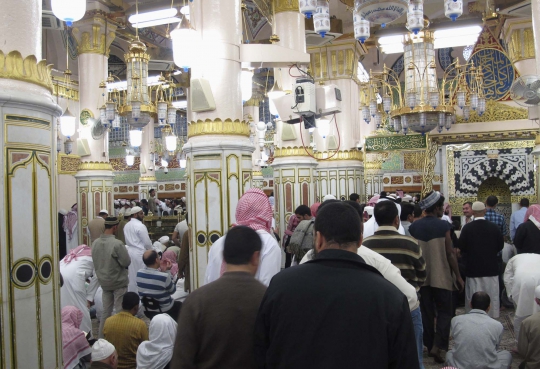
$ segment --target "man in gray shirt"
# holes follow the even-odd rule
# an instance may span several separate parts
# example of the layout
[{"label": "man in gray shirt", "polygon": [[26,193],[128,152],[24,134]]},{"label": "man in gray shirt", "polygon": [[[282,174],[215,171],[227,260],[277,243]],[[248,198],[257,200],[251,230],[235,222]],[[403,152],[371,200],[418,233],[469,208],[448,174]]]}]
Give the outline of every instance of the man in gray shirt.
[{"label": "man in gray shirt", "polygon": [[491,318],[487,313],[489,311],[491,302],[488,294],[482,291],[479,291],[473,294],[471,301],[471,306],[472,310],[467,314],[454,317],[451,322],[451,334],[454,339],[454,348],[447,353],[446,357],[446,361],[448,365],[459,368],[476,369],[507,369],[511,368],[512,357],[510,352],[506,351],[497,351],[503,332],[503,327],[501,323]]}]

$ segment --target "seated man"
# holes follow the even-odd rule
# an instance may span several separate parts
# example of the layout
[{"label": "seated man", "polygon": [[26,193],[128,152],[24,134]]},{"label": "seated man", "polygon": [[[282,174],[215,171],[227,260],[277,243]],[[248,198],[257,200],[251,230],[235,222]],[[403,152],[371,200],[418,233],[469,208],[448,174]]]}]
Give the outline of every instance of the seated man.
[{"label": "seated man", "polygon": [[[522,369],[531,369],[540,367],[540,309],[537,313],[529,317],[522,322],[522,328],[518,340],[518,352],[525,358],[519,368]],[[540,285],[535,288],[535,302],[537,309],[540,305]]]},{"label": "seated man", "polygon": [[106,340],[112,344],[116,348],[118,355],[118,369],[131,369],[136,367],[136,358],[138,346],[144,341],[149,339],[147,325],[140,319],[135,317],[139,308],[139,298],[137,294],[133,292],[128,292],[123,296],[122,307],[122,311],[111,317],[106,320],[103,331]]},{"label": "seated man", "polygon": [[91,357],[92,362],[90,368],[91,369],[116,369],[118,362],[118,355],[115,348],[112,344],[107,341],[103,339],[98,339],[94,344],[92,348],[92,352]]},{"label": "seated man", "polygon": [[179,301],[174,301],[171,296],[176,292],[176,285],[173,283],[170,271],[172,264],[169,260],[160,260],[159,256],[155,250],[147,250],[143,255],[144,268],[139,270],[137,274],[137,283],[138,291],[145,309],[144,313],[150,320],[156,315],[162,313],[166,313],[176,320],[178,316],[182,303]]},{"label": "seated man", "polygon": [[491,301],[489,295],[481,290],[473,294],[470,305],[472,309],[469,313],[454,317],[451,322],[451,334],[454,339],[454,348],[447,353],[446,358],[447,364],[458,368],[475,369],[493,368],[494,369],[505,369],[511,367],[512,357],[510,352],[506,351],[497,351],[502,335],[504,329],[501,323],[491,318],[487,313],[490,309]]}]

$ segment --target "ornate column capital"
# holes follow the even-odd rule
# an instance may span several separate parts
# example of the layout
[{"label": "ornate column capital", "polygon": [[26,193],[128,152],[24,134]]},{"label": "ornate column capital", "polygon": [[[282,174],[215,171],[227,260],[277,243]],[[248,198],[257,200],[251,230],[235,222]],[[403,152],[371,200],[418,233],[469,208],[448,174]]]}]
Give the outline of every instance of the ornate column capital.
[{"label": "ornate column capital", "polygon": [[274,11],[277,15],[277,13],[286,12],[298,12],[299,10],[299,5],[298,0],[274,0]]},{"label": "ornate column capital", "polygon": [[108,18],[106,13],[98,10],[94,10],[86,13],[84,18],[74,24],[73,34],[77,41],[78,45],[78,54],[93,53],[109,56],[109,49],[116,36],[117,23]]}]

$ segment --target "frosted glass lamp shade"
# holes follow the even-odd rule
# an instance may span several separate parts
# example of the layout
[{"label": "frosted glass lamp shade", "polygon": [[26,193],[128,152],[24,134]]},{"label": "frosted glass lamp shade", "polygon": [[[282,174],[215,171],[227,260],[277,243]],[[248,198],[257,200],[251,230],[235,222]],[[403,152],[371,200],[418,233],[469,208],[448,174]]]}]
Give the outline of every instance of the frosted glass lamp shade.
[{"label": "frosted glass lamp shade", "polygon": [[69,111],[69,107],[66,110],[60,118],[60,125],[61,131],[63,135],[69,138],[70,137],[75,133],[76,125],[76,117]]},{"label": "frosted glass lamp shade", "polygon": [[164,122],[167,117],[167,110],[168,106],[167,102],[163,101],[159,101],[157,104],[157,111],[159,122],[160,125],[164,124]]},{"label": "frosted glass lamp shade", "polygon": [[177,146],[177,137],[173,135],[168,135],[170,136],[166,136],[165,139],[166,147],[168,151],[175,151]]},{"label": "frosted glass lamp shade", "polygon": [[194,60],[197,33],[193,29],[189,28],[180,28],[181,24],[180,26],[172,31],[170,33],[173,45],[173,58],[176,65],[181,68],[186,72],[192,67]]},{"label": "frosted glass lamp shade", "polygon": [[173,106],[169,106],[168,108],[167,119],[168,123],[172,125],[172,124],[176,124],[176,117],[177,109]]},{"label": "frosted glass lamp shade", "polygon": [[134,155],[129,154],[127,155],[126,156],[126,162],[127,166],[133,166],[134,164],[134,159],[135,159]]},{"label": "frosted glass lamp shade", "polygon": [[140,147],[142,143],[142,130],[136,129],[134,130],[130,130],[129,133],[130,141],[130,145],[133,147]]},{"label": "frosted glass lamp shade", "polygon": [[53,14],[59,19],[66,22],[67,26],[72,26],[73,22],[77,21],[83,18],[85,14],[86,10],[86,0],[52,0],[51,3]]}]

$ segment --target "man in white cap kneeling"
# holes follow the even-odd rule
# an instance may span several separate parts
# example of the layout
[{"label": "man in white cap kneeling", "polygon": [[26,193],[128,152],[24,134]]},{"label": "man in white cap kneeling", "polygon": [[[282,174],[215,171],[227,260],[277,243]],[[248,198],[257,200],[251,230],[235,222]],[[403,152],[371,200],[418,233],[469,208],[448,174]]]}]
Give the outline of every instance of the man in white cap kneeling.
[{"label": "man in white cap kneeling", "polygon": [[118,355],[114,346],[105,339],[98,339],[94,344],[92,348],[91,358],[92,362],[90,369],[116,369],[118,364]]}]

